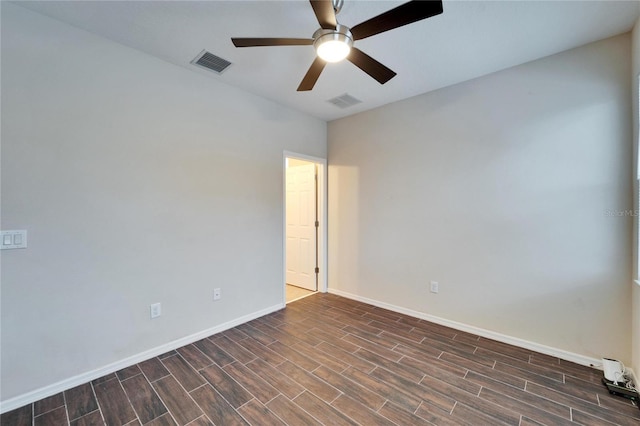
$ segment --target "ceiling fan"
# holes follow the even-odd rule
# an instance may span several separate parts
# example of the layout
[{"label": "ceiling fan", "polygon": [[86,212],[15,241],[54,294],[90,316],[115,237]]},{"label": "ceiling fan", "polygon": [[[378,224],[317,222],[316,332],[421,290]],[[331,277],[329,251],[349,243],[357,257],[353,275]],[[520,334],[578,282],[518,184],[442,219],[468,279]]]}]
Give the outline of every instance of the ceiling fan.
[{"label": "ceiling fan", "polygon": [[384,84],[396,75],[396,73],[360,50],[353,46],[353,42],[443,13],[442,0],[414,0],[406,3],[350,28],[337,22],[336,15],[342,7],[344,0],[309,0],[321,28],[315,31],[311,39],[293,38],[231,38],[233,44],[237,47],[313,45],[316,50],[317,56],[296,91],[308,91],[313,88],[327,62],[338,62],[346,58],[351,62],[380,83]]}]

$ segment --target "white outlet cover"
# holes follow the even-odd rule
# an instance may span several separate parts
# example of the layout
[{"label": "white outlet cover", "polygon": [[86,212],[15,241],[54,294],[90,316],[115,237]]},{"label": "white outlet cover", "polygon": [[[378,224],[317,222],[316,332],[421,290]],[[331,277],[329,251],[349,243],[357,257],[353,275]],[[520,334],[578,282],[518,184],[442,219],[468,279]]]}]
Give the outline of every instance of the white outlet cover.
[{"label": "white outlet cover", "polygon": [[438,293],[439,289],[439,285],[438,282],[434,281],[431,281],[430,284],[430,291],[433,293]]},{"label": "white outlet cover", "polygon": [[152,319],[155,318],[159,317],[161,314],[161,304],[159,303],[155,303],[150,306],[150,315]]}]

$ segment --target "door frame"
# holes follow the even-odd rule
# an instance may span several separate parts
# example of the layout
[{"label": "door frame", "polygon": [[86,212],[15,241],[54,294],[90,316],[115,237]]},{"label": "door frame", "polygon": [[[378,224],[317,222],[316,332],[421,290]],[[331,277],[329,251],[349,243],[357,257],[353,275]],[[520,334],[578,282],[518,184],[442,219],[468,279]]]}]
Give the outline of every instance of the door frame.
[{"label": "door frame", "polygon": [[318,231],[317,251],[318,265],[319,270],[317,287],[319,292],[325,293],[328,291],[327,266],[328,253],[327,246],[328,224],[328,215],[327,202],[328,198],[327,189],[327,159],[288,151],[283,151],[282,169],[283,177],[283,191],[282,204],[283,212],[282,217],[283,229],[282,236],[283,240],[282,245],[283,256],[282,277],[282,296],[283,304],[286,305],[286,195],[286,172],[287,158],[307,161],[316,164],[317,168],[317,204],[319,226]]}]

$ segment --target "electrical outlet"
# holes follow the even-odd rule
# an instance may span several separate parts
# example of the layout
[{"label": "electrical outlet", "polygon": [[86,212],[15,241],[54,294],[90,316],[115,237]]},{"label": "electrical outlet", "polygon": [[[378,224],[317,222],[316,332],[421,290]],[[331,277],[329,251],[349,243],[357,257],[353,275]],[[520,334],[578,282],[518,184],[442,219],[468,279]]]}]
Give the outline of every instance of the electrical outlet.
[{"label": "electrical outlet", "polygon": [[150,305],[150,313],[151,319],[153,319],[159,317],[161,314],[161,303],[157,303]]},{"label": "electrical outlet", "polygon": [[438,293],[439,291],[439,283],[435,281],[431,281],[430,284],[430,292],[434,293]]},{"label": "electrical outlet", "polygon": [[215,288],[213,292],[213,300],[216,301],[221,299],[221,289],[219,288]]}]

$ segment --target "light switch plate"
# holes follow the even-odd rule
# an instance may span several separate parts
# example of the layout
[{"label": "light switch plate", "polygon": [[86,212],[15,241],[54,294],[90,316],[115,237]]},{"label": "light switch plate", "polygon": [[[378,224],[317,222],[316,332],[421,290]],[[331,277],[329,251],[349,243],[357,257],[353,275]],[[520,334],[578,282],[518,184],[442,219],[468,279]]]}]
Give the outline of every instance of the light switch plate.
[{"label": "light switch plate", "polygon": [[27,230],[8,230],[6,231],[1,231],[0,245],[0,249],[14,249],[27,248]]}]

